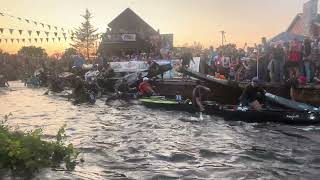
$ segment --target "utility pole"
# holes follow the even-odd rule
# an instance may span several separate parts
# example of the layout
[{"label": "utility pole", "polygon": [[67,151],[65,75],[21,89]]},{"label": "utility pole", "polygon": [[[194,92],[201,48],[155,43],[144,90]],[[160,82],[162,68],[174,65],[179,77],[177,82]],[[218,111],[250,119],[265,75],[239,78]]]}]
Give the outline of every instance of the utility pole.
[{"label": "utility pole", "polygon": [[225,40],[226,42],[225,37],[226,32],[224,31],[220,31],[222,39],[222,45],[223,47]]}]

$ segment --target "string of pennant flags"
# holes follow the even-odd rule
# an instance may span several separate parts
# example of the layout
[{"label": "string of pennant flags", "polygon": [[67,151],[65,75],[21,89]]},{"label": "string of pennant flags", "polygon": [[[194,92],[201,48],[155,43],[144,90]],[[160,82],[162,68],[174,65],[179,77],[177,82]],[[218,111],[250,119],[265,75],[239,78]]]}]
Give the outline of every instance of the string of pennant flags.
[{"label": "string of pennant flags", "polygon": [[15,16],[10,14],[5,13],[0,11],[0,16],[5,16],[16,19],[20,21],[23,21],[29,24],[32,24],[39,27],[39,26],[43,28],[48,28],[50,30],[52,29],[53,30],[65,32],[69,32],[72,30],[67,30],[69,29],[63,27],[59,27],[57,26],[44,23],[32,20],[28,18],[24,18]]},{"label": "string of pennant flags", "polygon": [[48,37],[49,37],[51,33],[52,34],[56,37],[60,34],[64,36],[62,37],[67,37],[67,35],[71,35],[72,38],[75,34],[73,31],[70,31],[70,33],[62,32],[45,31],[35,30],[16,29],[11,28],[0,28],[0,34],[4,34],[5,32],[6,31],[10,33],[11,35],[15,32],[17,32],[21,35],[25,32],[27,32],[29,36],[33,36],[31,35],[35,33],[39,36],[41,35],[39,34],[44,34]]},{"label": "string of pennant flags", "polygon": [[[14,43],[14,42],[21,43],[28,43],[26,42],[33,43],[31,42],[40,43],[53,41],[52,42],[58,41],[56,42],[61,42],[62,40],[67,41],[68,38],[66,37],[60,38],[62,37],[58,37],[56,38],[0,38],[0,43],[11,43],[9,42]],[[71,40],[74,38],[70,38]]]},{"label": "string of pennant flags", "polygon": [[[67,41],[69,38],[69,40],[73,40],[75,35],[74,31],[70,34],[71,36],[67,36],[70,35],[68,34],[64,32],[62,33],[45,31],[31,30],[14,29],[8,28],[0,28],[0,35],[3,34],[4,34],[5,30],[9,32],[12,36],[14,32],[19,32],[20,36],[22,36],[23,37],[18,38],[14,37],[6,38],[0,38],[0,43],[9,43],[9,42],[13,43],[15,42],[19,43],[23,43],[30,42],[28,43],[34,42],[38,43],[38,42],[42,43],[43,42],[61,42],[62,40]],[[27,32],[29,36],[28,38],[24,37],[21,35],[24,33],[22,32]],[[37,34],[38,37],[34,38],[31,38],[33,34]],[[99,38],[102,34],[98,34],[96,35],[97,37],[95,38]],[[44,34],[45,34],[45,37],[39,35]],[[62,36],[62,37],[60,36],[61,34]]]}]

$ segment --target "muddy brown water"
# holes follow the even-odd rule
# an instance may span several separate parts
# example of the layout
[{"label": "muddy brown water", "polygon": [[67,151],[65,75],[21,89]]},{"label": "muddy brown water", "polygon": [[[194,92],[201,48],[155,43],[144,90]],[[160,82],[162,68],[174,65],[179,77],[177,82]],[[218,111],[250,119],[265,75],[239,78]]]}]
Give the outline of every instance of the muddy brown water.
[{"label": "muddy brown water", "polygon": [[318,179],[320,174],[320,126],[293,126],[269,123],[259,123],[230,122],[214,116],[205,116],[202,122],[195,115],[181,112],[148,109],[136,103],[116,101],[109,105],[104,105],[103,99],[98,101],[95,105],[81,105],[75,106],[65,98],[53,94],[48,96],[43,95],[46,89],[35,89],[25,88],[21,82],[11,82],[10,90],[0,89],[0,115],[13,114],[8,123],[12,126],[26,131],[36,128],[42,128],[45,136],[49,138],[54,136],[62,125],[66,124],[67,140],[82,152],[80,156],[86,161],[78,165],[74,171],[59,171],[48,169],[43,170],[37,174],[35,178],[42,179],[86,179],[90,180],[111,179]]}]

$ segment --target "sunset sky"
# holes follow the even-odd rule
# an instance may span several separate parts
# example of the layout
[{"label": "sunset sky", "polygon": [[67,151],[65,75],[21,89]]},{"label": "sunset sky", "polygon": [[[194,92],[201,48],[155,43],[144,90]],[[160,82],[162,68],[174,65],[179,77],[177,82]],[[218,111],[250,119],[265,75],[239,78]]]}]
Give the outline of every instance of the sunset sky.
[{"label": "sunset sky", "polygon": [[[271,37],[285,30],[298,12],[302,12],[302,4],[307,0],[160,0],[63,0],[0,0],[0,12],[31,20],[69,29],[79,26],[83,19],[79,14],[84,14],[86,7],[90,10],[94,16],[92,24],[99,28],[99,32],[105,32],[108,23],[129,6],[133,10],[156,30],[159,28],[161,33],[174,33],[174,42],[175,46],[180,46],[186,43],[190,44],[195,41],[200,42],[206,46],[212,45],[216,46],[221,43],[221,36],[218,31],[223,30],[227,32],[226,37],[227,41],[235,43],[239,46],[243,46],[245,42],[252,44],[260,41],[261,36]],[[40,36],[46,39],[45,31],[54,32],[54,29],[49,30],[40,25],[36,25],[5,16],[0,16],[0,28],[7,28],[27,30],[41,30]],[[35,32],[31,36],[33,40],[31,44],[27,42],[23,45],[30,45],[41,46],[46,49],[49,54],[67,49],[69,42],[62,41],[53,43],[51,39],[56,36],[51,33],[49,42],[34,42],[34,38],[39,38]],[[5,43],[3,40],[0,44],[0,48],[11,53],[15,53],[24,43],[11,42]],[[0,39],[23,38],[27,39],[30,38],[26,30],[21,36],[18,31],[11,35],[7,30],[2,34],[0,34]]]}]

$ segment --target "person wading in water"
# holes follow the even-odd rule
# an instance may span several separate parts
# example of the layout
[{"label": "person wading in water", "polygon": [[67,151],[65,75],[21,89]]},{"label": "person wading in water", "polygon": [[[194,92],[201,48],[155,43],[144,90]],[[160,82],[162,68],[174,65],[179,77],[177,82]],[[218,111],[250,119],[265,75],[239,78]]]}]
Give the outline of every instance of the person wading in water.
[{"label": "person wading in water", "polygon": [[207,94],[211,92],[211,89],[205,86],[201,85],[201,82],[199,81],[197,81],[197,86],[193,89],[192,104],[197,108],[199,108],[200,114],[200,119],[203,119],[202,115],[203,114],[201,113],[205,111],[204,105],[202,103],[203,99]]}]

